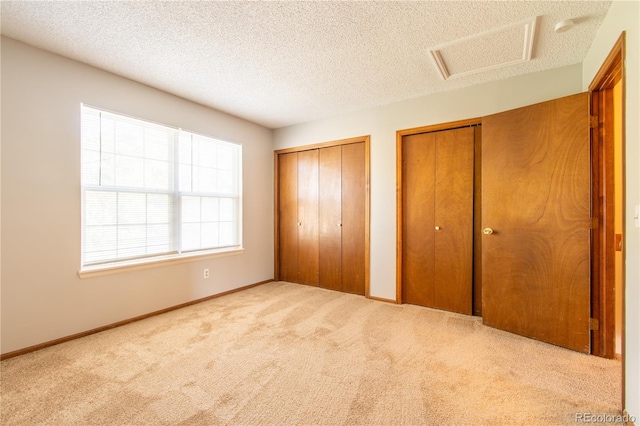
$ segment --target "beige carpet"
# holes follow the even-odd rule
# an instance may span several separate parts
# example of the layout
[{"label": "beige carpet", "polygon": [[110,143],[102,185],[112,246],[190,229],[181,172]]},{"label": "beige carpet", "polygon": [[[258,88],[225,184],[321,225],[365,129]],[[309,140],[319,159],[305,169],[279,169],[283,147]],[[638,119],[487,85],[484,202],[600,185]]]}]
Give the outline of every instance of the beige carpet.
[{"label": "beige carpet", "polygon": [[1,425],[104,425],[220,425],[356,424],[379,425],[483,425],[511,425],[576,424],[576,415],[618,415],[620,402],[620,363],[569,351],[483,326],[478,318],[407,305],[400,306],[369,300],[362,297],[288,283],[271,283],[2,362]]}]

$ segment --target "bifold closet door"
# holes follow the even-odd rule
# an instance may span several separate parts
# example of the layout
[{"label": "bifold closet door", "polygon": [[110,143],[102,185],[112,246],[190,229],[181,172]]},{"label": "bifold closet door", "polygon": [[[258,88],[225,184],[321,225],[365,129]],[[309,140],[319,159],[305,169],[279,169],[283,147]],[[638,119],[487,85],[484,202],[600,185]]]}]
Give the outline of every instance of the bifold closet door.
[{"label": "bifold closet door", "polygon": [[402,287],[403,302],[468,314],[472,314],[473,276],[473,205],[474,183],[474,128],[465,128],[404,136],[402,140],[403,158],[403,183]]},{"label": "bifold closet door", "polygon": [[318,150],[298,151],[298,277],[296,282],[317,286],[319,281],[319,249],[318,216],[319,190],[318,181]]},{"label": "bifold closet door", "polygon": [[320,286],[325,288],[363,295],[365,291],[365,209],[366,198],[365,149],[364,143],[350,144],[319,149],[319,206]]},{"label": "bifold closet door", "polygon": [[321,189],[319,197],[319,253],[320,257],[319,276],[319,285],[324,288],[342,291],[342,160],[342,146],[332,147],[319,149],[319,185]]},{"label": "bifold closet door", "polygon": [[279,206],[279,267],[281,280],[317,286],[318,282],[319,251],[318,236],[318,150],[311,150],[294,153],[281,154],[278,158]]},{"label": "bifold closet door", "polygon": [[278,187],[279,207],[278,216],[279,238],[278,250],[279,266],[279,279],[291,282],[298,282],[298,233],[299,229],[298,220],[298,153],[294,153],[282,154],[278,156]]},{"label": "bifold closet door", "polygon": [[366,141],[348,143],[276,154],[277,168],[277,256],[276,273],[278,279],[363,295],[366,291],[368,184],[366,155],[368,151]]},{"label": "bifold closet door", "polygon": [[402,274],[402,302],[424,306],[435,306],[434,280],[435,276],[434,252],[435,242],[435,211],[433,203],[435,196],[435,132],[414,135],[404,136],[402,141],[403,159],[402,183],[403,197]]},{"label": "bifold closet door", "polygon": [[435,293],[436,308],[472,315],[473,293],[473,205],[474,183],[474,128],[464,128],[440,132],[436,133],[436,194],[434,203],[436,236],[435,241],[435,274],[436,278]]},{"label": "bifold closet door", "polygon": [[341,194],[342,214],[342,291],[361,295],[365,295],[365,261],[366,257],[365,248],[365,235],[366,197],[367,189],[366,185],[365,144],[361,142],[342,146],[342,172],[341,176],[342,188]]}]

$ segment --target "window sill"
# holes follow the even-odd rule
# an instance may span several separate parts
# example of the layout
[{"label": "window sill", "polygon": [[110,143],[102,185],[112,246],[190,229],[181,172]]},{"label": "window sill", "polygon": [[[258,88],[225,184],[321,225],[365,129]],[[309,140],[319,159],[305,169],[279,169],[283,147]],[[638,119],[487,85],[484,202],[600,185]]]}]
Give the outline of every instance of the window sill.
[{"label": "window sill", "polygon": [[119,273],[167,266],[177,264],[198,261],[218,257],[240,254],[244,253],[244,248],[239,247],[234,248],[203,251],[195,253],[162,256],[151,258],[132,260],[92,266],[89,266],[79,271],[78,276],[82,279],[92,278],[107,275]]}]

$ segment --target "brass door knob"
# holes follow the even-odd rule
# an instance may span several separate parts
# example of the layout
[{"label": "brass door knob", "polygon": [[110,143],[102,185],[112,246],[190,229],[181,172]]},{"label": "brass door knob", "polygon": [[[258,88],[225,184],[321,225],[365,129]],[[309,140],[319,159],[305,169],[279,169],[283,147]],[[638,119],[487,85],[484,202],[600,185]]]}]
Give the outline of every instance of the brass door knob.
[{"label": "brass door knob", "polygon": [[435,226],[435,230],[438,231],[441,229],[439,226]]},{"label": "brass door knob", "polygon": [[482,232],[486,235],[490,235],[494,233],[493,229],[488,227],[486,228],[484,228]]}]

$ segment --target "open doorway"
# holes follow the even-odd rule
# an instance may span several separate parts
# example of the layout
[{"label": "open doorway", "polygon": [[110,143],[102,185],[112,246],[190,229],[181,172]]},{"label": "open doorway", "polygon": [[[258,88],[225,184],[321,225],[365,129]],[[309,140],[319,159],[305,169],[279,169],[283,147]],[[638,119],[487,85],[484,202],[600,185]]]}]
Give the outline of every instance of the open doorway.
[{"label": "open doorway", "polygon": [[592,206],[594,219],[592,245],[592,354],[608,358],[616,358],[622,360],[624,382],[624,288],[625,284],[624,269],[625,256],[624,252],[625,234],[624,224],[625,198],[624,165],[625,135],[625,78],[624,73],[625,33],[622,33],[589,87],[591,96],[592,132]]}]

